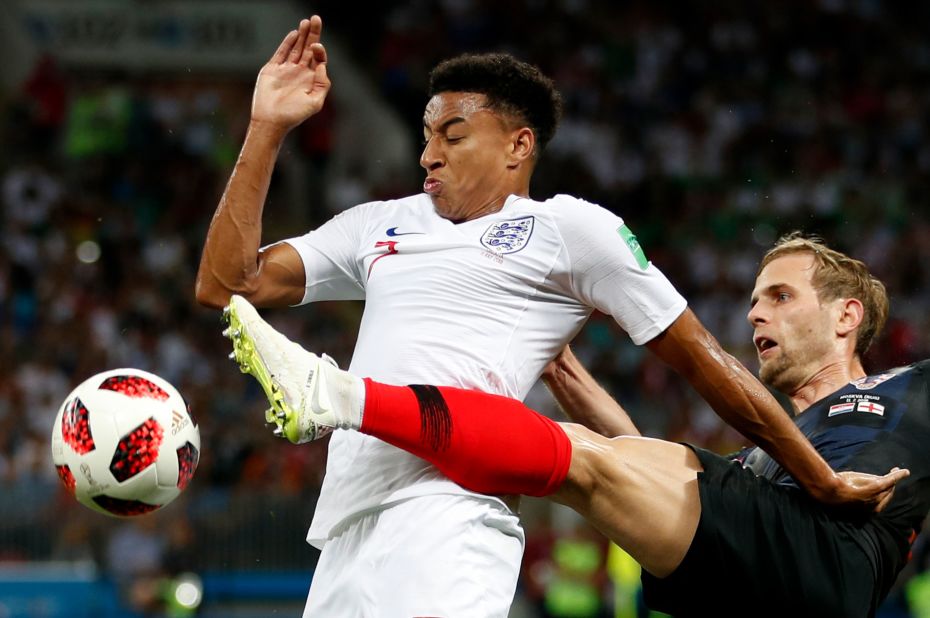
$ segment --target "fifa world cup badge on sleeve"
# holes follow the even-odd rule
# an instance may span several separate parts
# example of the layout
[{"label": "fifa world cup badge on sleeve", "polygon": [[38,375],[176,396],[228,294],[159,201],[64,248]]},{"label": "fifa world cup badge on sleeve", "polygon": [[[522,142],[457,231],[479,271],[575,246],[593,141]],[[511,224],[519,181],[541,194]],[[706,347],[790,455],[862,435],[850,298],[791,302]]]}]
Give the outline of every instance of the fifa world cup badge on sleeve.
[{"label": "fifa world cup badge on sleeve", "polygon": [[627,245],[632,253],[641,269],[645,270],[648,266],[649,262],[645,255],[641,245],[636,237],[628,227],[624,224],[617,228],[618,233]]}]

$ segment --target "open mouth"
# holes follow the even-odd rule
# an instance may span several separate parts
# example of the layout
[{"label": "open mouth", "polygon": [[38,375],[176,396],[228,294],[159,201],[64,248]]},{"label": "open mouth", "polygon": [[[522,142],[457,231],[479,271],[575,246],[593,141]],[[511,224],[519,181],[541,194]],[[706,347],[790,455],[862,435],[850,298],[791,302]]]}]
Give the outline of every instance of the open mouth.
[{"label": "open mouth", "polygon": [[760,336],[755,338],[754,341],[755,345],[760,356],[764,355],[767,352],[778,346],[777,342],[772,339],[765,337]]}]

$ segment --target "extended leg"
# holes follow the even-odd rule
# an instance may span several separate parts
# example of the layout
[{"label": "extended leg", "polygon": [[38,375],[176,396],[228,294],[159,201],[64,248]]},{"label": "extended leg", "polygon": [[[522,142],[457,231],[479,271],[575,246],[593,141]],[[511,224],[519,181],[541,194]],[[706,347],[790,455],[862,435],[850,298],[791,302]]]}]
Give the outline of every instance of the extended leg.
[{"label": "extended leg", "polygon": [[416,385],[402,387],[382,384],[366,379],[364,412],[359,430],[406,450],[433,463],[447,476],[464,487],[484,494],[517,494],[544,496],[552,493],[562,482],[568,472],[571,455],[571,445],[564,431],[553,421],[532,411],[513,399],[465,389]]},{"label": "extended leg", "polygon": [[576,425],[561,426],[509,398],[455,388],[427,386],[389,386],[357,378],[296,345],[269,326],[245,300],[234,295],[227,313],[235,357],[242,370],[255,376],[265,390],[273,409],[267,419],[277,425],[280,434],[295,442],[309,441],[336,427],[360,430],[426,459],[464,487],[486,494],[548,495],[578,511],[628,551],[653,575],[665,576],[678,565],[691,542],[700,514],[696,475],[701,468],[694,454],[684,446],[641,438],[605,438]]},{"label": "extended leg", "polygon": [[674,571],[688,551],[700,518],[701,508],[696,474],[703,469],[692,449],[680,444],[648,438],[624,436],[608,439],[579,425],[561,424],[572,442],[572,462],[566,479],[550,498],[574,509],[600,530],[606,536],[630,553],[648,572],[658,577],[664,577]]},{"label": "extended leg", "polygon": [[446,387],[397,387],[366,380],[365,409],[360,431],[379,438],[430,461],[454,481],[467,488],[489,494],[516,493],[549,497],[578,511],[610,538],[626,550],[652,574],[661,577],[673,571],[687,552],[701,513],[696,478],[701,467],[694,453],[683,445],[645,438],[624,437],[609,439],[577,425],[556,423],[512,399],[469,390]]}]

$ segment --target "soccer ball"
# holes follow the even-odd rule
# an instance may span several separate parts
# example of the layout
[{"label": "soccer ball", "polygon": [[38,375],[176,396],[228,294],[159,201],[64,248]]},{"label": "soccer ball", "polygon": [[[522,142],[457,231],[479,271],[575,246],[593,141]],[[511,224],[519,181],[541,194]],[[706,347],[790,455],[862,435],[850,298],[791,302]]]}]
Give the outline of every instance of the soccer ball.
[{"label": "soccer ball", "polygon": [[99,373],[87,379],[71,392],[60,408],[53,427],[51,440],[52,458],[62,482],[81,504],[99,512],[118,517],[141,515],[156,510],[174,500],[190,482],[199,460],[200,446],[199,431],[183,398],[171,384],[154,374],[136,369],[124,368]]}]

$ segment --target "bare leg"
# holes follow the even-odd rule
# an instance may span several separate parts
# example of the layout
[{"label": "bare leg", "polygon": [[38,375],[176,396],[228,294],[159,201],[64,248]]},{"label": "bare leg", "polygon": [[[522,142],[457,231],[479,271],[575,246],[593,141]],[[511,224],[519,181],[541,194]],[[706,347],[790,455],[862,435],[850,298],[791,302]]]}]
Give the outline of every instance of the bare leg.
[{"label": "bare leg", "polygon": [[559,424],[506,397],[448,387],[390,386],[367,380],[364,418],[359,430],[406,450],[435,464],[448,478],[473,491],[492,495],[513,494],[548,496],[575,509],[640,562],[652,574],[661,578],[676,570],[689,547],[701,515],[696,476],[702,467],[693,452],[685,446],[658,440],[635,437],[606,438],[577,424]]},{"label": "bare leg", "polygon": [[665,577],[676,569],[688,551],[699,521],[701,512],[696,474],[702,470],[701,464],[692,450],[682,445],[655,439],[627,436],[608,439],[577,424],[561,423],[572,444],[572,460],[566,480],[551,498],[576,510],[610,539],[623,548],[651,574],[658,577]]}]

